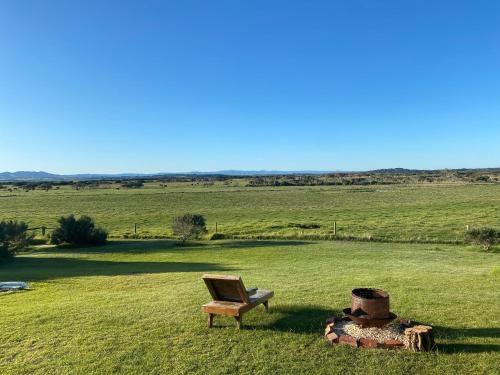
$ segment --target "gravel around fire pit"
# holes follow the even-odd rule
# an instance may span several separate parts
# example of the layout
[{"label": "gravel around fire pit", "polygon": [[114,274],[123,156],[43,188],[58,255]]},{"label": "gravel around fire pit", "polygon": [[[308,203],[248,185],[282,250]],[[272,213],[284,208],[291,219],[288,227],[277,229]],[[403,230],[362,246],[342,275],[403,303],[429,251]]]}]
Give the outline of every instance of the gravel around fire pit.
[{"label": "gravel around fire pit", "polygon": [[389,324],[381,328],[373,327],[362,328],[352,321],[340,321],[335,326],[334,331],[338,336],[345,335],[351,336],[357,339],[365,338],[372,339],[382,344],[386,340],[397,340],[403,342],[405,338],[404,331],[404,327],[401,327],[400,324],[394,323]]}]

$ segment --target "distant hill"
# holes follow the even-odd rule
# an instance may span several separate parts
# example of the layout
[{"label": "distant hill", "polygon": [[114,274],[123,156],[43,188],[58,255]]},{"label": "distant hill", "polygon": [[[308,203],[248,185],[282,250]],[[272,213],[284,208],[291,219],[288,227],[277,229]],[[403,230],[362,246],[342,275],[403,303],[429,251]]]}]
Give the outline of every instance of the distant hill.
[{"label": "distant hill", "polygon": [[13,181],[34,180],[57,180],[63,178],[59,175],[41,171],[18,171],[16,172],[0,172],[0,181]]},{"label": "distant hill", "polygon": [[330,171],[302,170],[294,171],[266,170],[220,170],[222,171],[208,172],[196,172],[196,171],[188,173],[194,175],[216,175],[239,176],[255,176],[284,175],[288,175],[299,174],[304,175],[308,174],[315,175],[329,173],[333,173]]},{"label": "distant hill", "polygon": [[442,172],[482,172],[480,171],[487,172],[497,172],[500,168],[479,168],[469,169],[465,168],[457,169],[446,169],[432,170],[416,169],[394,168],[390,168],[386,169],[380,169],[367,171],[367,173],[380,174],[389,174],[393,175],[398,174],[413,174],[417,173]]},{"label": "distant hill", "polygon": [[368,171],[372,173],[383,174],[400,174],[417,173],[425,171],[423,170],[419,170],[400,168],[391,168],[387,169],[379,169],[370,171]]},{"label": "distant hill", "polygon": [[197,171],[181,173],[174,173],[170,172],[149,174],[135,173],[109,174],[74,174],[70,175],[54,174],[42,171],[27,171],[5,172],[0,172],[0,181],[46,181],[79,180],[92,180],[110,178],[118,179],[143,178],[148,178],[164,176],[211,176],[215,175],[232,176],[255,176],[259,175],[263,176],[276,175],[293,175],[291,174],[303,175],[307,174],[316,175],[330,173],[329,171],[312,171],[308,170],[300,171],[269,171],[263,170],[255,171],[233,170],[221,170],[223,171],[205,172],[201,172]]},{"label": "distant hill", "polygon": [[315,175],[319,175],[340,173],[356,175],[365,174],[388,175],[409,175],[423,173],[469,172],[493,173],[498,172],[500,168],[455,169],[432,170],[428,170],[397,168],[388,168],[368,171],[364,172],[348,171],[343,172],[339,171],[325,171],[305,170],[291,171],[269,170],[225,170],[209,172],[204,172],[196,171],[181,173],[174,173],[170,172],[149,174],[133,173],[109,174],[75,174],[69,175],[55,174],[42,171],[32,171],[0,172],[0,181],[61,181],[74,180],[79,181],[88,180],[111,179],[130,179],[170,177],[201,176],[234,176],[238,177],[253,176]]}]

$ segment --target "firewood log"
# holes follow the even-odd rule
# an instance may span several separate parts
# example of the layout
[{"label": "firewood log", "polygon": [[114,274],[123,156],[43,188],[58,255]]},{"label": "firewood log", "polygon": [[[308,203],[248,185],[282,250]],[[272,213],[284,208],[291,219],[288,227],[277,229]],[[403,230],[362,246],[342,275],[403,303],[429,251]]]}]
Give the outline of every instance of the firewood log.
[{"label": "firewood log", "polygon": [[418,325],[405,329],[405,347],[409,350],[415,352],[423,352],[430,351],[434,349],[435,345],[432,328],[431,326],[422,325]]}]

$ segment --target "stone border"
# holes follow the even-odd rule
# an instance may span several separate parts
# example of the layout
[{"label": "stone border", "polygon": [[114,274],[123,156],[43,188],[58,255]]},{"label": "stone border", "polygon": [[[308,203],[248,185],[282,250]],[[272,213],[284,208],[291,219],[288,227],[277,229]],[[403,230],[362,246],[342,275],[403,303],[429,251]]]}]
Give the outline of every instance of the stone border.
[{"label": "stone border", "polygon": [[[346,345],[357,348],[364,348],[371,349],[375,348],[396,349],[404,349],[416,351],[404,342],[399,340],[391,339],[386,339],[382,344],[373,339],[365,338],[358,339],[355,337],[348,335],[339,335],[334,332],[336,324],[342,321],[352,321],[347,317],[333,317],[326,320],[327,325],[325,329],[325,338],[330,345],[338,344],[342,345]],[[420,323],[406,319],[398,319],[398,323],[405,328],[405,337],[407,337],[413,327],[427,327],[431,332],[433,327],[426,325],[422,326]]]}]

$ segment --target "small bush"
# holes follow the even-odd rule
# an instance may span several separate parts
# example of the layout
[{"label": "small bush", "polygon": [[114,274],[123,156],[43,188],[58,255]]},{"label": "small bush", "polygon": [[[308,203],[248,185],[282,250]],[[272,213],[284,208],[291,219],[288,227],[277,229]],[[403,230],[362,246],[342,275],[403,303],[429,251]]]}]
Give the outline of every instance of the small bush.
[{"label": "small bush", "polygon": [[219,233],[214,233],[210,236],[209,240],[219,240],[226,239],[226,236],[222,233],[217,232]]},{"label": "small bush", "polygon": [[88,216],[82,216],[78,219],[75,218],[73,214],[66,217],[62,217],[58,220],[59,226],[52,233],[51,238],[51,242],[56,245],[66,243],[80,245],[98,245],[105,244],[107,239],[108,233],[104,230],[95,226],[93,219]]},{"label": "small bush", "polygon": [[173,221],[172,230],[175,235],[176,235],[184,242],[189,239],[194,239],[199,238],[200,235],[207,233],[206,227],[206,223],[205,219],[202,215],[196,214],[192,214],[188,213],[183,215],[175,217]]},{"label": "small bush", "polygon": [[316,229],[321,228],[321,226],[320,224],[312,223],[290,223],[289,222],[288,227],[292,228],[307,229]]},{"label": "small bush", "polygon": [[466,234],[466,241],[472,244],[479,245],[483,246],[485,249],[489,249],[496,244],[500,243],[500,231],[496,229],[492,228],[478,228],[469,230]]},{"label": "small bush", "polygon": [[143,181],[126,181],[121,184],[122,187],[127,188],[142,188],[144,185]]},{"label": "small bush", "polygon": [[23,249],[28,246],[30,238],[27,234],[28,225],[23,222],[11,221],[0,221],[0,261],[12,258],[17,252]]},{"label": "small bush", "polygon": [[488,176],[483,175],[476,177],[476,181],[484,182],[488,182],[490,181],[490,177]]}]

